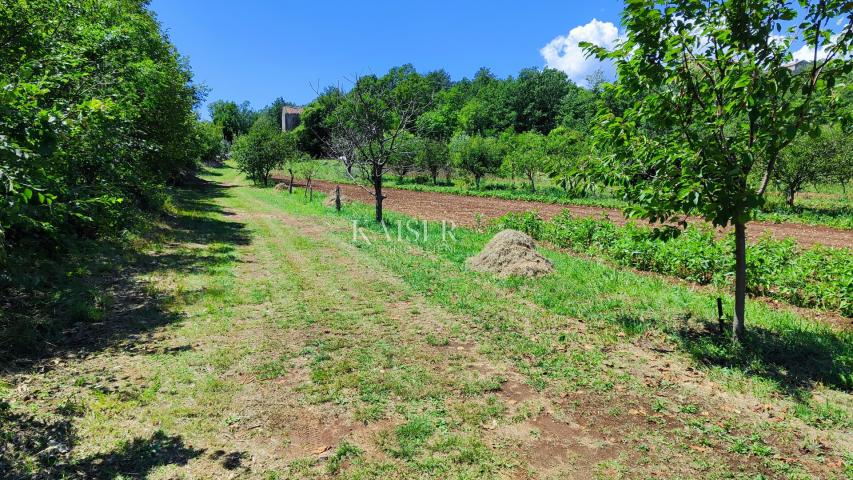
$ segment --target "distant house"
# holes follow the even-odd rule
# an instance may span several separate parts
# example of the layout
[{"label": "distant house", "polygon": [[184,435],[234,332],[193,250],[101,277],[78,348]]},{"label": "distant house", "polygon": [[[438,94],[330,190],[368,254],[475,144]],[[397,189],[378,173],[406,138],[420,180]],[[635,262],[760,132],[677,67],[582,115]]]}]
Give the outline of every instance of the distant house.
[{"label": "distant house", "polygon": [[283,131],[290,131],[298,127],[301,122],[301,115],[304,109],[301,107],[292,107],[286,106],[282,108],[282,127]]},{"label": "distant house", "polygon": [[782,65],[783,67],[789,69],[794,75],[798,74],[807,69],[811,66],[811,62],[804,60],[796,60]]}]

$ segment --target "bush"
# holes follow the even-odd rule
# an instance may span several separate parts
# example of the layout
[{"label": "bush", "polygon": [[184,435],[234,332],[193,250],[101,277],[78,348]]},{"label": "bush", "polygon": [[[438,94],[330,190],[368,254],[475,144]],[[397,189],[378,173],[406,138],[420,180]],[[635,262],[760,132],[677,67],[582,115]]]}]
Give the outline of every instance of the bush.
[{"label": "bush", "polygon": [[193,134],[198,121],[193,109],[204,92],[192,84],[192,72],[165,35],[145,2],[122,0],[107,2],[65,2],[50,0],[34,0],[25,2],[5,2],[0,9],[0,29],[3,47],[0,51],[0,161],[0,247],[11,257],[23,243],[35,240],[55,246],[62,235],[107,235],[126,225],[132,207],[156,206],[166,183],[177,183],[199,161],[199,137]]},{"label": "bush", "polygon": [[475,186],[479,190],[481,180],[486,174],[493,173],[497,171],[501,163],[501,153],[497,140],[491,137],[471,136],[464,134],[457,134],[450,140],[449,151],[453,166],[467,172],[474,178]]},{"label": "bush", "polygon": [[232,145],[232,155],[237,164],[238,169],[250,179],[257,184],[267,185],[269,180],[271,171],[293,156],[293,142],[288,142],[287,134],[280,130],[273,119],[265,115],[261,115],[246,135],[238,136]]}]

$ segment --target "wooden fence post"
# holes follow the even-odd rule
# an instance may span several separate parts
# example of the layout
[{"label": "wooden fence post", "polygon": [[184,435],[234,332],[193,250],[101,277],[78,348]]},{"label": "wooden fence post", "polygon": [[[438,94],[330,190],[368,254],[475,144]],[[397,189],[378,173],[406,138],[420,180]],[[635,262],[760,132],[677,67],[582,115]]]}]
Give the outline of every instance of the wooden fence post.
[{"label": "wooden fence post", "polygon": [[725,333],[725,329],[723,317],[723,310],[722,299],[719,297],[717,297],[717,304],[718,322],[721,335]]}]

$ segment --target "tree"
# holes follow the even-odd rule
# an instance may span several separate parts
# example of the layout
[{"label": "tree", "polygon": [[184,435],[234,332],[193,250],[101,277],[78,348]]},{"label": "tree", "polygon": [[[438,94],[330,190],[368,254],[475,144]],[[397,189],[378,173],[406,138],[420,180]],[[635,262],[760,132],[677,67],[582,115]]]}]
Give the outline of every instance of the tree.
[{"label": "tree", "polygon": [[[305,179],[306,184],[305,193],[309,198],[309,202],[313,200],[313,179],[320,167],[319,163],[315,161],[306,153],[297,151],[294,157],[289,160],[290,168],[294,170]],[[292,172],[291,174],[290,194],[292,192]]]},{"label": "tree", "polygon": [[432,71],[424,75],[425,81],[429,84],[431,92],[438,92],[452,88],[453,83],[449,74],[443,69]]},{"label": "tree", "polygon": [[[840,125],[827,126],[821,131],[821,136],[811,141],[826,142],[826,145],[818,146],[818,150],[824,149],[828,155],[819,159],[815,158],[815,162],[820,164],[822,168],[821,181],[839,184],[845,193],[847,185],[853,178],[853,136],[844,128],[851,126],[845,122]],[[846,104],[843,108],[849,116],[853,113],[849,109],[851,104]],[[805,154],[812,155],[812,151]]]},{"label": "tree", "polygon": [[841,185],[843,191],[846,193],[846,186],[853,178],[853,138],[849,135],[844,135],[839,139],[840,143],[838,152],[837,161],[827,166],[826,174],[828,179]]},{"label": "tree", "polygon": [[273,169],[283,164],[287,157],[288,151],[287,138],[277,125],[275,121],[267,116],[260,116],[247,134],[237,137],[232,147],[232,155],[236,162],[239,170],[245,174],[251,180],[257,184],[268,185],[270,174]]},{"label": "tree", "polygon": [[436,140],[446,143],[459,127],[459,112],[465,102],[465,94],[462,87],[458,85],[449,89],[439,91],[435,96],[432,108],[418,116],[415,125],[415,129],[419,136]]},{"label": "tree", "polygon": [[[168,40],[144,1],[118,0],[107,2],[67,2],[51,0],[0,3],[0,152],[0,257],[14,257],[21,240],[50,243],[55,247],[61,235],[84,235],[93,238],[129,227],[135,209],[154,209],[162,205],[162,190],[166,183],[178,183],[195,168],[203,149],[198,143],[197,118],[193,110],[203,97],[205,91],[194,84],[187,63]],[[0,283],[9,277],[0,272]]]},{"label": "tree", "polygon": [[398,176],[398,180],[402,182],[407,174],[415,167],[417,154],[421,147],[421,141],[417,136],[407,131],[401,133],[399,140],[399,145],[391,155],[388,164],[390,170]]},{"label": "tree", "polygon": [[512,85],[511,96],[512,108],[516,112],[514,124],[516,132],[535,131],[546,135],[557,125],[560,114],[561,102],[570,91],[577,88],[568,78],[564,72],[549,68],[543,69],[525,69],[520,72],[517,81]]},{"label": "tree", "polygon": [[534,131],[513,135],[506,149],[506,158],[514,171],[524,175],[530,183],[531,192],[536,192],[535,183],[536,175],[543,171],[547,164],[547,157],[545,137]]},{"label": "tree", "polygon": [[278,97],[269,105],[261,110],[257,115],[266,115],[275,120],[275,121],[279,128],[283,130],[282,119],[282,111],[284,107],[296,107],[295,103],[288,101],[281,97]]},{"label": "tree", "polygon": [[[828,93],[838,76],[851,70],[851,62],[845,61],[853,36],[853,18],[848,1],[834,0],[800,1],[801,9],[776,0],[744,1],[737,0],[677,1],[637,0],[627,3],[622,18],[628,37],[612,51],[586,44],[588,52],[617,63],[618,83],[605,88],[632,102],[621,115],[608,114],[601,119],[600,137],[612,145],[615,154],[606,166],[607,178],[633,202],[627,213],[657,221],[669,221],[684,213],[698,214],[715,225],[735,227],[735,304],[733,336],[736,341],[743,339],[746,286],[746,227],[755,208],[762,204],[765,191],[781,154],[799,132],[814,130],[820,124],[815,120],[827,110]],[[792,58],[789,45],[797,37],[814,51],[808,68],[796,70],[785,66]],[[758,185],[750,185],[749,176],[758,161],[767,161],[766,173]],[[842,24],[838,33],[831,29]]]},{"label": "tree", "polygon": [[572,84],[565,96],[561,99],[559,110],[560,125],[572,130],[583,132],[589,132],[593,118],[595,117],[599,107],[599,100],[595,92]]},{"label": "tree", "polygon": [[203,163],[212,164],[218,161],[224,152],[222,129],[211,122],[201,121],[195,121],[195,142],[198,147],[198,157]]},{"label": "tree", "polygon": [[480,188],[481,179],[487,174],[496,172],[501,164],[501,153],[497,140],[491,137],[473,136],[463,133],[459,133],[452,138],[449,147],[452,164],[474,176],[476,188]]},{"label": "tree", "polygon": [[419,138],[419,143],[415,158],[415,163],[417,167],[429,173],[434,185],[438,183],[437,178],[440,171],[449,167],[449,151],[446,143],[436,140],[428,138]]},{"label": "tree", "polygon": [[388,164],[403,146],[402,138],[408,133],[407,126],[413,124],[423,106],[417,100],[395,92],[393,83],[372,75],[358,78],[350,92],[339,97],[337,105],[330,120],[331,136],[328,149],[342,159],[349,171],[355,166],[372,183],[375,202],[375,220],[381,224],[383,218],[383,201],[385,197],[382,192],[383,180]]},{"label": "tree", "polygon": [[380,80],[387,85],[398,104],[408,104],[413,105],[417,115],[407,121],[405,128],[412,132],[415,128],[415,123],[419,115],[431,107],[433,103],[433,98],[440,85],[435,83],[435,77],[431,81],[419,74],[410,63],[402,66],[391,68]]},{"label": "tree", "polygon": [[237,136],[247,133],[254,123],[258,115],[251,108],[249,103],[245,102],[239,105],[235,102],[231,101],[218,100],[209,104],[208,108],[213,122],[222,129],[224,138],[230,145]]},{"label": "tree", "polygon": [[564,190],[575,196],[585,196],[588,186],[588,172],[593,171],[594,167],[590,163],[589,145],[581,132],[561,126],[551,131],[545,139],[545,145],[547,156],[545,170],[552,178],[557,179]]},{"label": "tree", "polygon": [[310,159],[310,155],[300,150],[299,143],[301,136],[299,130],[304,126],[300,125],[296,130],[281,133],[282,137],[280,147],[283,160],[282,167],[289,173],[288,190],[289,193],[293,194],[294,178],[295,174],[300,170],[302,163]]},{"label": "tree", "polygon": [[466,133],[473,135],[495,135],[512,126],[515,120],[516,113],[512,107],[512,90],[514,81],[512,79],[502,80],[497,79],[486,69],[480,69],[470,87],[470,96],[458,113],[458,123]]},{"label": "tree", "polygon": [[331,118],[335,109],[340,102],[343,93],[339,87],[328,87],[313,101],[306,106],[302,112],[300,126],[296,128],[300,131],[299,138],[299,148],[316,158],[320,158],[330,153],[327,149],[331,143],[332,131],[333,127]]},{"label": "tree", "polygon": [[784,194],[789,207],[794,208],[795,195],[801,191],[808,184],[815,184],[824,180],[830,180],[833,172],[840,165],[849,160],[845,158],[845,144],[848,143],[846,136],[838,128],[824,127],[818,136],[799,135],[783,153],[777,161],[773,177],[775,182]]}]

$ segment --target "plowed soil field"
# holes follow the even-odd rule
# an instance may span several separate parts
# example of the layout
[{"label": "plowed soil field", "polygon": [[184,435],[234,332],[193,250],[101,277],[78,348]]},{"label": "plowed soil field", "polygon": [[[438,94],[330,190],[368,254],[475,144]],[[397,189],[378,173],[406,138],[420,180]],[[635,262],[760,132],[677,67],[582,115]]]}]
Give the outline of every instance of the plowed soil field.
[{"label": "plowed soil field", "polygon": [[[510,212],[537,211],[544,219],[550,219],[567,208],[572,215],[580,217],[605,217],[618,224],[623,224],[628,221],[618,209],[587,206],[577,206],[528,201],[456,195],[443,193],[425,192],[386,188],[383,192],[386,197],[384,207],[388,209],[418,218],[435,221],[451,221],[460,226],[477,226],[478,217],[482,221],[498,217]],[[845,230],[828,227],[791,223],[756,222],[749,223],[748,230],[749,239],[753,241],[768,233],[775,239],[794,238],[801,246],[808,247],[818,244],[839,248],[853,248],[853,230]],[[355,200],[367,203],[373,203],[371,192],[359,186],[341,184],[342,194]],[[332,192],[336,184],[324,181],[314,181],[315,189],[324,192]],[[701,222],[700,218],[692,218],[687,221]]]}]

